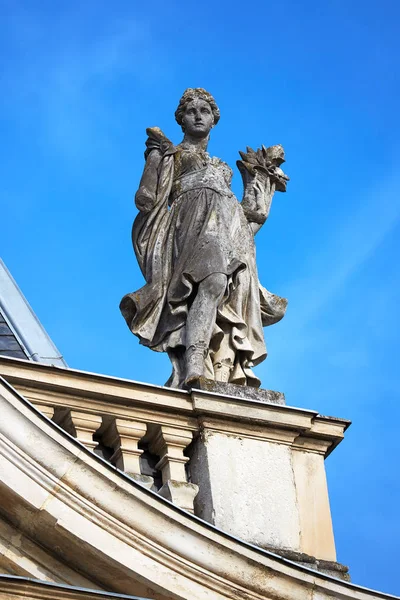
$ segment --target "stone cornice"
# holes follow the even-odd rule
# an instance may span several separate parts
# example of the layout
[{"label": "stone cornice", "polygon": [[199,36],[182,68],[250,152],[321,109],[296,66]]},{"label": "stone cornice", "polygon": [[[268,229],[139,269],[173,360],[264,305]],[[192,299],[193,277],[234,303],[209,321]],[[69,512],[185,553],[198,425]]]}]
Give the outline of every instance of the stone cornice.
[{"label": "stone cornice", "polygon": [[26,397],[36,404],[61,407],[114,417],[135,419],[149,424],[156,423],[198,432],[203,426],[228,433],[261,439],[281,440],[300,449],[304,448],[327,455],[339,444],[350,422],[346,420],[321,416],[315,411],[219,395],[203,390],[188,392],[102,375],[44,365],[21,360],[0,357],[0,374]]},{"label": "stone cornice", "polygon": [[386,595],[361,588],[313,571],[238,540],[178,508],[111,467],[50,421],[3,380],[0,384],[0,483],[2,490],[1,511],[9,522],[18,522],[18,528],[36,539],[42,546],[60,554],[67,564],[78,569],[86,577],[113,591],[120,593],[132,592],[140,581],[153,591],[152,597],[164,600],[193,598],[218,600],[240,597],[244,600],[278,599],[285,600],[324,600],[335,598],[365,600],[391,598]]}]

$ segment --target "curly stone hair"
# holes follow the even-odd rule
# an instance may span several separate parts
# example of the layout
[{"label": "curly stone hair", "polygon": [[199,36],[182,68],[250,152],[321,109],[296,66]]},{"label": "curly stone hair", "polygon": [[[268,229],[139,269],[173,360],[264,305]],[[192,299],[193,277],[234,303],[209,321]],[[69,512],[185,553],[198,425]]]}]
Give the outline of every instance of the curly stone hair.
[{"label": "curly stone hair", "polygon": [[211,94],[202,88],[187,88],[181,98],[178,107],[175,112],[175,118],[178,124],[182,127],[182,121],[183,117],[187,104],[197,98],[206,101],[210,105],[214,118],[214,125],[216,125],[220,118],[220,112],[215,100]]}]

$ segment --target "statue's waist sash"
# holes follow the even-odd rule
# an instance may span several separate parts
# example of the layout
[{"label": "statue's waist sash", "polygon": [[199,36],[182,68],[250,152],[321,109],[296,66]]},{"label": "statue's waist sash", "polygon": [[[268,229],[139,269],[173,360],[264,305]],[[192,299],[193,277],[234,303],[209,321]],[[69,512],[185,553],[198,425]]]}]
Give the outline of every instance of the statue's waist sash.
[{"label": "statue's waist sash", "polygon": [[198,170],[183,174],[183,175],[174,179],[172,186],[170,198],[170,204],[171,204],[182,195],[192,190],[206,188],[213,190],[218,193],[224,195],[233,195],[227,183],[221,170],[212,167],[209,164],[206,168]]}]

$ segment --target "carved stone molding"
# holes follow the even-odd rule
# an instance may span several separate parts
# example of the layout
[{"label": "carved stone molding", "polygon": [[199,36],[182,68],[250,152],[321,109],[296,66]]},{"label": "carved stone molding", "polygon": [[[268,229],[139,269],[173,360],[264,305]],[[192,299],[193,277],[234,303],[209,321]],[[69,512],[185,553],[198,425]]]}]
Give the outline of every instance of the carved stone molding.
[{"label": "carved stone molding", "polygon": [[186,600],[193,598],[200,600],[223,600],[240,597],[244,600],[260,600],[278,598],[289,600],[330,600],[337,598],[344,600],[383,600],[389,596],[353,585],[303,567],[239,540],[213,527],[166,501],[161,497],[137,484],[70,437],[48,420],[5,382],[0,381],[0,484],[2,492],[0,515],[52,555],[111,593],[131,593],[157,600]]}]

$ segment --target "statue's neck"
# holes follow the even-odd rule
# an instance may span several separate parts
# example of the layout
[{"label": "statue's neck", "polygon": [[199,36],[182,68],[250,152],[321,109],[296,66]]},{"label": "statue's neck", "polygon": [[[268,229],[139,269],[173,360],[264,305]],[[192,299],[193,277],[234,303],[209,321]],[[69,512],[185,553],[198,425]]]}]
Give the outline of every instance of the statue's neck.
[{"label": "statue's neck", "polygon": [[183,140],[180,145],[182,147],[189,150],[202,151],[206,152],[207,150],[209,140],[209,136],[202,139],[195,138],[185,133]]}]

